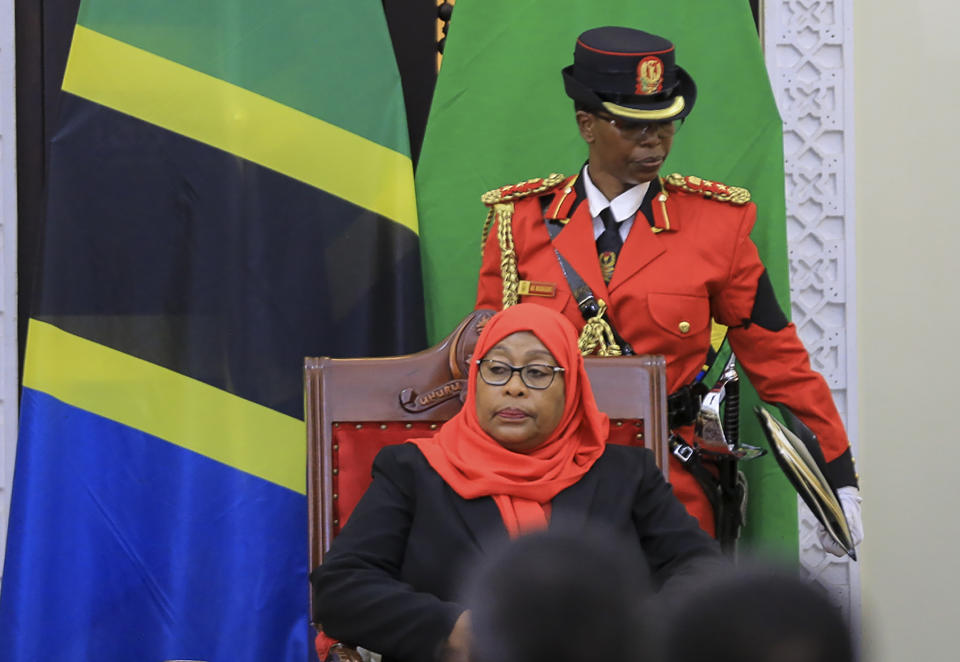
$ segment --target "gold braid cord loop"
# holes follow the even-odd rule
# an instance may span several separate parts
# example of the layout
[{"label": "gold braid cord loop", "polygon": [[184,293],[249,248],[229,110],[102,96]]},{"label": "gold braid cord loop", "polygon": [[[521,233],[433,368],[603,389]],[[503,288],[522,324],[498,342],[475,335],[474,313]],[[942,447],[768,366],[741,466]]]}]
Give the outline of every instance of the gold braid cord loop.
[{"label": "gold braid cord loop", "polygon": [[481,251],[481,258],[483,253],[492,223],[494,219],[494,209],[491,207],[488,212],[482,228]]},{"label": "gold braid cord loop", "polygon": [[597,351],[597,355],[603,357],[613,357],[623,355],[620,347],[615,341],[612,329],[604,317],[607,307],[603,299],[598,299],[598,311],[597,315],[587,320],[578,340],[578,347],[581,354],[585,356]]},{"label": "gold braid cord loop", "polygon": [[505,310],[519,302],[519,279],[517,265],[517,256],[515,251],[512,230],[512,219],[514,208],[513,202],[496,203],[493,208],[498,228],[498,239],[501,257],[500,265],[503,288],[502,306]]},{"label": "gold braid cord loop", "polygon": [[707,180],[694,176],[684,176],[678,173],[673,173],[663,179],[668,188],[677,189],[700,195],[706,198],[737,205],[743,205],[751,201],[751,195],[747,188],[728,186],[724,184]]},{"label": "gold braid cord loop", "polygon": [[503,288],[503,308],[505,309],[517,303],[519,299],[519,281],[517,261],[512,232],[512,219],[514,208],[514,201],[546,192],[556,187],[567,178],[563,175],[554,173],[545,178],[533,179],[489,191],[481,197],[482,202],[490,208],[483,226],[481,249],[482,253],[493,222],[497,221],[498,231],[498,239],[501,257],[500,265]]}]

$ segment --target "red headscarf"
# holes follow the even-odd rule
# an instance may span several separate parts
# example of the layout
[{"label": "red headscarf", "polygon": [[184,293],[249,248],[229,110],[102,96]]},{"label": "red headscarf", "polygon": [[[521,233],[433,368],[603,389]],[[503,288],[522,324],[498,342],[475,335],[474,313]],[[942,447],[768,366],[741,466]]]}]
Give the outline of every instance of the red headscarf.
[{"label": "red headscarf", "polygon": [[[550,501],[560,492],[578,481],[603,453],[609,429],[609,418],[598,410],[578,348],[576,328],[562,315],[545,306],[534,304],[519,304],[498,313],[491,318],[480,335],[470,367],[466,400],[462,410],[442,426],[435,437],[410,440],[417,445],[430,464],[453,489],[464,499],[493,496],[510,536],[546,527]],[[532,331],[564,369],[565,395],[564,410],[560,422],[546,441],[528,452],[510,451],[487,434],[480,426],[476,410],[477,359],[484,357],[488,351],[507,336],[522,331]]]}]

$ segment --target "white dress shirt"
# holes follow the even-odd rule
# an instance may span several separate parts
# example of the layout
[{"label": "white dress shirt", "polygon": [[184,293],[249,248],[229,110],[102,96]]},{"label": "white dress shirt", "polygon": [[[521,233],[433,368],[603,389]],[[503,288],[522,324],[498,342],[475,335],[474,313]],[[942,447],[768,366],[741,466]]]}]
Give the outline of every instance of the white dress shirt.
[{"label": "white dress shirt", "polygon": [[609,201],[606,197],[594,184],[589,176],[589,165],[585,165],[582,174],[584,185],[593,222],[594,238],[598,239],[604,229],[603,222],[600,216],[600,212],[609,206],[618,225],[621,239],[625,241],[632,227],[635,216],[651,183],[645,182],[637,185],[620,194],[613,201]]}]

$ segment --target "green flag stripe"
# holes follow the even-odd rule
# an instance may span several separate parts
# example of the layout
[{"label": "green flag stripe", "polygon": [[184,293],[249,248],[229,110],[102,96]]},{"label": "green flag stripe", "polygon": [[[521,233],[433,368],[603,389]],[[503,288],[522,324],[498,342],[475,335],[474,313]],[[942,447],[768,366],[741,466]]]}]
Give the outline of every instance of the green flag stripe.
[{"label": "green flag stripe", "polygon": [[303,422],[172,371],[66,332],[51,325],[32,319],[29,326],[23,385],[48,394],[66,403],[134,428],[305,495],[305,431]]},{"label": "green flag stripe", "polygon": [[280,103],[78,25],[75,32],[63,84],[64,90],[254,162],[324,190],[418,232],[411,163],[409,157]]},{"label": "green flag stripe", "polygon": [[[402,91],[385,19],[379,0],[354,0],[350,2],[318,2],[314,0],[203,0],[166,0],[162,2],[131,2],[127,0],[85,0],[80,9],[78,24],[272,99],[409,156],[409,140],[405,125]],[[336,24],[336,31],[325,28]]]}]

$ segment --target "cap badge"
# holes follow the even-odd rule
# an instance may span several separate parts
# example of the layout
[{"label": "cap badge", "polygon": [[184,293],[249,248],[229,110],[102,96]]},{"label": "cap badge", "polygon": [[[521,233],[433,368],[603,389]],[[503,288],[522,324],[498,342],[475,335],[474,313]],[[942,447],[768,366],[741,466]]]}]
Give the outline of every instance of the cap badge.
[{"label": "cap badge", "polygon": [[648,56],[641,59],[637,66],[637,79],[635,93],[645,95],[656,93],[662,91],[664,66],[661,59],[655,56]]}]

